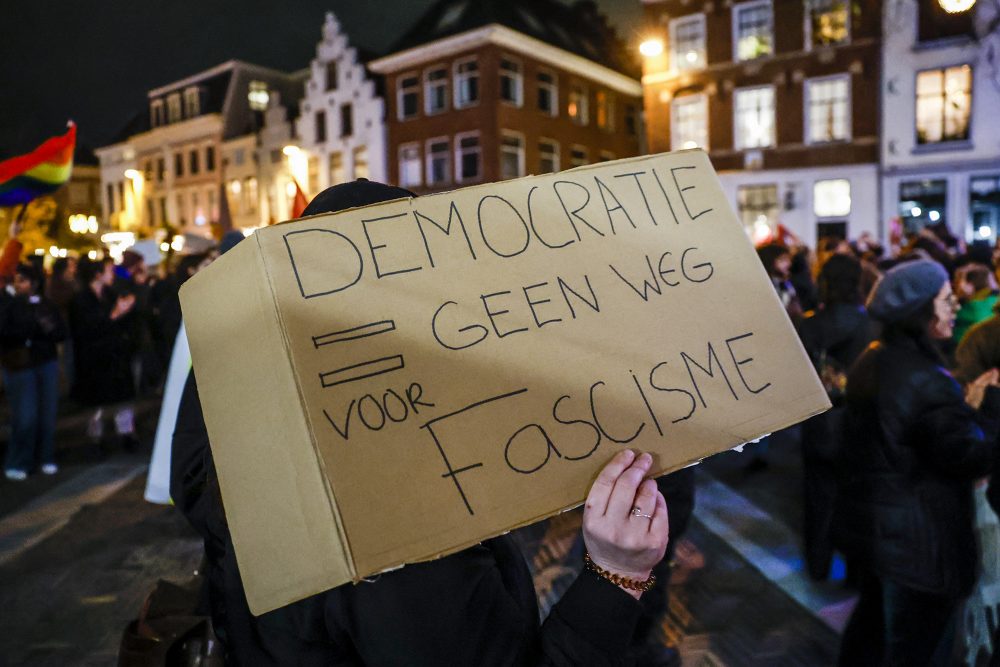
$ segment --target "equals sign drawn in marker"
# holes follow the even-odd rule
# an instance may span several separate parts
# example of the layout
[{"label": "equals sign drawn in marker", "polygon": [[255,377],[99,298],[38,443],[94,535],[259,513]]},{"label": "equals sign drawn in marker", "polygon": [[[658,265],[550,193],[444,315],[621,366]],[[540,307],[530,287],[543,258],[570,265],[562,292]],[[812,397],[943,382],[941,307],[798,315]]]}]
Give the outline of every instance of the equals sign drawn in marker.
[{"label": "equals sign drawn in marker", "polygon": [[404,368],[404,360],[402,355],[394,355],[345,367],[332,371],[319,374],[322,387],[326,388],[375,376],[399,370]]},{"label": "equals sign drawn in marker", "polygon": [[358,339],[377,335],[395,330],[395,322],[392,320],[383,320],[343,330],[312,337],[313,342],[316,349],[326,345]]}]

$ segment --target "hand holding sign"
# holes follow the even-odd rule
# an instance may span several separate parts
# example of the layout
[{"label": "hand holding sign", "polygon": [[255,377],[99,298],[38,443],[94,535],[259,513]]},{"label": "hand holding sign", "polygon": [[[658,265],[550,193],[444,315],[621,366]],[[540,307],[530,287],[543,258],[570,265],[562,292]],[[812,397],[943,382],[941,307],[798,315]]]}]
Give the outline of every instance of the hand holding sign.
[{"label": "hand holding sign", "polygon": [[[645,452],[637,458],[632,450],[623,450],[617,454],[601,472],[591,488],[585,506],[583,522],[584,540],[592,561],[602,569],[639,581],[647,580],[654,566],[663,558],[667,545],[669,530],[668,513],[664,499],[651,479],[642,480],[652,465],[652,457]],[[637,598],[640,594],[632,589],[625,591]]]}]

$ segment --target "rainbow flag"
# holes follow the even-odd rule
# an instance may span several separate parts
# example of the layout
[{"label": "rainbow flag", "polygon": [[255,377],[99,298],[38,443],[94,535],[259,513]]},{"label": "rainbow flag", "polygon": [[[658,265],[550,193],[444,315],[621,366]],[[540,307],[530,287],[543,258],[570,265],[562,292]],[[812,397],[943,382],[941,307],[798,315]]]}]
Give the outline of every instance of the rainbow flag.
[{"label": "rainbow flag", "polygon": [[32,152],[11,158],[0,163],[0,206],[11,206],[25,204],[40,196],[53,192],[69,180],[72,169],[76,135],[76,125],[70,122],[68,131],[63,135],[50,138]]}]

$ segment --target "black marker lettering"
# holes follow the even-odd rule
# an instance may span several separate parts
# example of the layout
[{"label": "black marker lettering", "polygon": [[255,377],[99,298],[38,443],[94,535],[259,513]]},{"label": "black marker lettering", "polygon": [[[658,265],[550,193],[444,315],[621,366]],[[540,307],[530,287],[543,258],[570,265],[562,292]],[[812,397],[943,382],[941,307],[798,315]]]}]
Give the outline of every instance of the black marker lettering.
[{"label": "black marker lettering", "polygon": [[406,391],[406,396],[408,404],[415,414],[419,414],[419,410],[418,406],[433,407],[437,404],[419,400],[423,397],[423,386],[415,382],[410,384]]},{"label": "black marker lettering", "polygon": [[540,188],[538,186],[534,186],[529,191],[527,199],[528,218],[531,229],[537,239],[546,247],[552,249],[558,249],[576,242],[575,240],[571,238],[563,243],[558,245],[551,244],[543,238],[536,227],[532,207],[531,205],[533,193]]},{"label": "black marker lettering", "polygon": [[696,170],[695,166],[684,166],[680,167],[673,167],[670,169],[673,180],[680,193],[681,200],[684,206],[686,213],[692,222],[701,216],[713,210],[712,208],[708,208],[696,214],[692,214],[688,204],[687,197],[683,194],[687,191],[696,189],[696,186],[693,185],[682,187],[678,181],[677,176],[677,171],[690,170]]},{"label": "black marker lettering", "polygon": [[667,365],[667,362],[662,362],[654,367],[650,372],[649,377],[649,384],[655,389],[659,391],[682,393],[687,396],[691,403],[690,409],[686,415],[677,419],[673,419],[671,423],[675,424],[688,419],[695,412],[697,404],[694,395],[690,392],[684,389],[663,387],[656,384],[654,378],[656,371],[662,367]]},{"label": "black marker lettering", "polygon": [[592,423],[588,421],[580,419],[563,419],[557,413],[560,403],[565,399],[569,399],[571,396],[565,395],[559,398],[553,406],[552,415],[554,420],[559,423],[566,425],[581,424],[591,429],[595,436],[595,440],[593,446],[585,453],[579,456],[575,456],[564,455],[565,459],[572,461],[582,460],[590,457],[597,449],[601,442],[602,437],[599,429]]},{"label": "black marker lettering", "polygon": [[541,328],[550,323],[561,322],[563,318],[555,318],[542,321],[539,321],[535,306],[551,302],[551,299],[545,299],[533,301],[529,294],[529,290],[547,286],[549,282],[545,282],[521,288],[528,304],[537,327]]},{"label": "black marker lettering", "polygon": [[[616,234],[613,220],[612,213],[616,211],[621,211],[630,224],[635,229],[636,225],[629,213],[610,189],[599,178],[595,177],[595,181],[605,209],[607,213],[608,219],[612,234]],[[609,207],[608,202],[608,196],[617,204],[613,207]]]},{"label": "black marker lettering", "polygon": [[[302,297],[308,299],[340,292],[356,284],[361,278],[363,271],[363,263],[361,254],[356,245],[346,235],[327,229],[309,229],[287,232],[283,237],[294,274]],[[321,245],[325,246],[325,256],[329,258],[329,262],[323,264],[316,278],[311,281],[303,280],[305,276],[296,262],[291,237],[295,237],[295,247],[312,249],[311,254],[315,253],[315,247]],[[338,281],[332,284],[328,282],[331,278]],[[326,284],[319,286],[320,280]],[[304,235],[310,235],[308,241]]]},{"label": "black marker lettering", "polygon": [[664,435],[663,431],[655,414],[648,400],[640,383],[632,370],[630,368],[629,372],[642,398],[647,410],[650,415],[657,430],[660,436]]},{"label": "black marker lettering", "polygon": [[432,318],[431,326],[433,335],[439,344],[448,349],[455,350],[461,350],[472,346],[484,340],[488,335],[488,331],[485,326],[474,324],[468,325],[458,329],[457,332],[462,333],[469,331],[479,330],[481,334],[479,337],[464,344],[451,345],[445,342],[439,334],[437,322],[440,314],[446,306],[458,304],[453,301],[447,301],[439,307]]},{"label": "black marker lettering", "polygon": [[626,439],[618,439],[610,435],[602,425],[597,415],[595,396],[595,389],[599,386],[603,386],[606,384],[602,381],[598,381],[591,385],[590,390],[590,401],[591,413],[593,418],[593,422],[600,431],[603,436],[616,443],[621,444],[626,444],[636,439],[644,428],[646,422],[642,422],[638,428],[632,436]]},{"label": "black marker lettering", "polygon": [[[576,234],[578,240],[583,240],[574,221],[574,217],[602,237],[606,235],[578,214],[589,204],[591,197],[589,190],[584,186],[578,183],[570,181],[558,181],[553,184],[553,189],[566,215]],[[568,209],[565,199],[559,189],[559,185],[566,185],[573,186],[582,190],[586,194],[586,198],[582,204],[572,211]]]},{"label": "black marker lettering", "polygon": [[681,352],[681,356],[684,361],[690,377],[693,386],[703,406],[707,408],[707,405],[695,379],[691,368],[692,364],[711,378],[714,378],[713,367],[713,360],[718,366],[734,399],[739,400],[739,399],[729,380],[724,368],[717,356],[711,343],[708,343],[707,347],[708,353],[708,367],[707,369],[699,364],[685,352]]},{"label": "black marker lettering", "polygon": [[[528,424],[514,433],[507,442],[504,450],[505,460],[508,466],[513,470],[519,473],[526,474],[531,474],[542,468],[549,460],[553,451],[557,457],[562,458],[561,454],[555,446],[543,428],[537,424]],[[545,458],[539,463],[533,467],[523,468],[517,466],[511,461],[510,450],[512,445],[521,434],[530,429],[535,429],[543,438],[545,442]]]},{"label": "black marker lettering", "polygon": [[[711,278],[714,273],[714,268],[711,262],[703,262],[690,267],[687,266],[686,260],[689,252],[698,250],[698,247],[692,247],[685,250],[681,259],[681,267],[682,273],[689,281],[697,283],[704,282]],[[707,274],[700,278],[695,278],[688,274],[688,268],[695,269],[701,269],[707,267],[708,269]]]},{"label": "black marker lettering", "polygon": [[511,291],[502,291],[480,296],[486,312],[494,331],[499,339],[520,332],[528,331],[527,327],[512,329],[501,333],[497,326],[496,317],[511,312],[508,310],[503,310],[491,311],[487,300],[498,296],[509,295]]},{"label": "black marker lettering", "polygon": [[653,175],[662,194],[670,210],[671,215],[676,223],[674,224],[679,224],[679,219],[678,219],[671,200],[664,187],[658,173],[656,172],[655,168],[651,168],[650,170]]},{"label": "black marker lettering", "polygon": [[643,277],[643,287],[641,291],[620,273],[612,264],[608,266],[620,279],[641,297],[644,301],[648,301],[650,289],[658,295],[662,294],[662,288],[657,280],[651,262],[647,254],[645,258],[650,274],[652,282],[646,281]]},{"label": "black marker lettering", "polygon": [[658,226],[658,222],[655,217],[642,184],[638,177],[638,176],[647,173],[644,171],[616,175],[615,178],[622,178],[633,177],[644,201],[645,207],[654,226]]},{"label": "black marker lettering", "polygon": [[378,222],[407,217],[406,212],[394,215],[371,219],[362,219],[361,224],[369,247],[376,273],[377,278],[381,279],[388,276],[418,271],[422,269],[422,266],[396,270],[383,273],[380,267],[376,251],[377,249],[386,248],[387,244],[374,244],[371,237],[368,227],[368,223]]},{"label": "black marker lettering", "polygon": [[566,292],[572,294],[596,312],[600,313],[598,299],[587,275],[584,275],[584,280],[592,298],[592,302],[588,300],[578,292],[572,289],[561,277],[557,277],[557,281],[565,301],[570,310],[572,318],[576,319],[576,312]]},{"label": "black marker lettering", "polygon": [[[384,427],[386,422],[386,418],[381,406],[376,398],[370,394],[367,394],[358,401],[358,415],[362,422],[368,429],[377,431]],[[374,407],[377,412],[378,416],[377,426],[372,423],[366,418],[364,407],[367,399]]]},{"label": "black marker lettering", "polygon": [[345,413],[344,424],[343,430],[340,428],[335,421],[324,408],[323,413],[327,420],[334,429],[345,441],[349,439],[349,429],[351,416],[356,400],[357,399],[352,399]]},{"label": "black marker lettering", "polygon": [[[409,413],[409,410],[406,403],[400,395],[391,389],[389,389],[383,393],[382,400],[382,406],[384,411],[388,418],[394,422],[399,423],[405,421]],[[391,397],[395,399],[395,400],[402,409],[402,416],[398,418],[394,416],[389,407],[389,398]]]},{"label": "black marker lettering", "polygon": [[667,277],[670,273],[675,273],[677,270],[672,268],[664,270],[664,261],[673,254],[668,251],[662,254],[658,263],[658,273],[664,284],[671,287],[675,287],[680,285],[679,281],[671,282]]},{"label": "black marker lettering", "polygon": [[[478,224],[483,241],[488,248],[495,254],[501,257],[508,258],[516,256],[524,252],[529,246],[531,236],[528,225],[521,214],[512,203],[500,196],[496,195],[487,195],[480,200],[477,210]],[[484,225],[483,209],[486,202],[494,200],[501,202],[514,212],[524,231],[524,241],[522,245],[516,249],[506,252],[499,249],[493,245],[487,236]],[[513,238],[513,234],[504,234],[502,238]]]},{"label": "black marker lettering", "polygon": [[442,226],[428,216],[418,211],[414,210],[414,217],[423,240],[428,259],[432,268],[436,267],[421,220],[431,223],[433,225],[447,236],[450,236],[452,220],[453,217],[457,218],[460,227],[464,237],[471,256],[474,261],[477,257],[460,213],[455,203],[451,201],[449,210],[447,226]]},{"label": "black marker lettering", "polygon": [[726,339],[726,345],[730,352],[733,361],[736,366],[738,373],[743,384],[747,390],[754,394],[758,394],[771,386],[770,381],[756,389],[752,388],[748,383],[742,371],[742,365],[747,364],[753,361],[753,357],[749,357],[738,361],[732,348],[732,343],[742,339],[751,337],[754,333],[750,332],[741,335]]}]

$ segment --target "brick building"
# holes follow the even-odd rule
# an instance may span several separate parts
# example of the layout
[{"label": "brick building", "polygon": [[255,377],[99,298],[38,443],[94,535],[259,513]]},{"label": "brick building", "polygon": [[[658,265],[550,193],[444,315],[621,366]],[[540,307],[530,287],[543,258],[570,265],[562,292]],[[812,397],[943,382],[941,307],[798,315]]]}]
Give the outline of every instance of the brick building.
[{"label": "brick building", "polygon": [[644,0],[648,41],[643,44],[645,116],[651,153],[697,146],[707,149],[738,215],[754,239],[763,239],[780,223],[811,245],[823,234],[854,237],[865,231],[880,235],[878,199],[879,114],[881,2],[853,2],[843,0]]},{"label": "brick building", "polygon": [[392,53],[368,64],[370,69],[385,76],[388,180],[421,193],[560,170],[589,163],[639,155],[641,87],[625,47],[592,2],[582,1],[570,6],[551,0],[444,0],[434,5],[398,43]]}]

